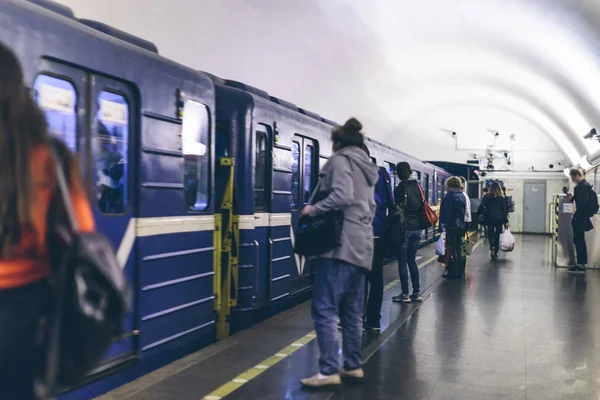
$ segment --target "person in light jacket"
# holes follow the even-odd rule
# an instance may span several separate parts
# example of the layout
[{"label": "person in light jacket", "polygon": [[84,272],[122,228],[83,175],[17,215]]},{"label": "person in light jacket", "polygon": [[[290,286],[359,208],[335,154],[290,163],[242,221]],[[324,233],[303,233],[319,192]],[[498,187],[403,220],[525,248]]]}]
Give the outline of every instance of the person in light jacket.
[{"label": "person in light jacket", "polygon": [[[320,255],[316,264],[315,282],[313,290],[312,313],[320,351],[319,366],[319,373],[300,382],[305,386],[315,388],[340,385],[343,378],[360,379],[364,378],[361,355],[365,284],[366,275],[371,268],[373,257],[373,230],[372,223],[375,211],[374,187],[378,179],[378,168],[360,147],[364,142],[364,137],[361,132],[362,124],[353,117],[342,126],[332,129],[333,155],[324,166],[321,172],[319,184],[309,203],[302,211],[302,215],[317,216],[335,210],[341,210],[345,213],[341,237],[341,245]],[[339,345],[336,322],[339,314],[341,320],[344,362],[343,370],[339,368]]]}]

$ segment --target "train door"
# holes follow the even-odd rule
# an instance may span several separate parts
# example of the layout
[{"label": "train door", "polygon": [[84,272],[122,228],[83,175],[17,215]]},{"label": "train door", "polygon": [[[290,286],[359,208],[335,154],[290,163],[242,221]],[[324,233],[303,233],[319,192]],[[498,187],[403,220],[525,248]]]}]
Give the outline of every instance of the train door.
[{"label": "train door", "polygon": [[[292,177],[291,186],[292,198],[291,203],[292,227],[296,227],[299,219],[302,208],[309,202],[312,193],[316,186],[318,178],[318,172],[320,168],[318,164],[319,151],[317,142],[312,139],[296,135],[292,143]],[[295,258],[299,278],[306,281],[306,284],[312,284],[312,268],[306,268],[306,261],[303,257],[296,255]]]},{"label": "train door", "polygon": [[254,144],[254,210],[255,228],[254,232],[255,260],[255,276],[253,302],[256,306],[269,301],[269,295],[271,279],[271,259],[269,241],[271,235],[270,230],[271,196],[272,192],[271,182],[272,172],[272,132],[271,127],[260,123],[255,133]]},{"label": "train door", "polygon": [[[43,60],[40,64],[40,72],[34,80],[33,96],[46,116],[50,134],[60,137],[72,151],[79,155],[84,184],[88,191],[98,231],[105,233],[118,251],[117,256],[132,286],[136,281],[135,268],[135,238],[136,195],[133,174],[129,167],[131,159],[131,148],[138,148],[134,145],[137,118],[135,111],[138,107],[133,91],[124,83],[97,76],[59,63]],[[97,371],[131,360],[136,356],[137,328],[133,312],[125,318],[125,333],[114,342],[103,363]],[[137,307],[134,298],[133,311]]]},{"label": "train door", "polygon": [[[91,172],[91,201],[97,228],[113,240],[113,244],[118,251],[117,255],[124,269],[129,282],[136,282],[135,265],[135,226],[134,219],[137,215],[137,198],[135,176],[132,166],[137,165],[131,149],[138,149],[137,139],[136,112],[139,108],[135,94],[129,86],[121,82],[98,76],[90,76],[89,133],[86,137],[90,154],[88,158]],[[136,328],[133,314],[129,314],[125,322],[125,334],[114,343],[107,355],[107,359],[114,360],[134,352],[136,345]]]}]

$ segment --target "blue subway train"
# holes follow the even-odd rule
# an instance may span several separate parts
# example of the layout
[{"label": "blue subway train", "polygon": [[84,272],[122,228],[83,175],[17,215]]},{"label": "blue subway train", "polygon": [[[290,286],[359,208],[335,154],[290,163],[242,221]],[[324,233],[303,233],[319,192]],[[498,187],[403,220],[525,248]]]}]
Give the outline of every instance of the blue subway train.
[{"label": "blue subway train", "polygon": [[[118,259],[135,290],[133,310],[126,320],[126,333],[115,340],[103,363],[80,386],[64,392],[63,399],[92,398],[307,299],[313,285],[312,263],[293,254],[294,226],[317,181],[320,167],[331,156],[330,133],[335,123],[251,86],[221,78],[180,65],[159,55],[156,45],[96,21],[77,19],[69,8],[47,0],[3,0],[0,5],[0,40],[15,51],[23,66],[27,85],[48,119],[50,133],[61,137],[79,157],[84,181],[90,197],[98,229],[108,235],[117,250]],[[393,164],[408,160],[423,185],[428,202],[439,207],[448,173],[443,169],[418,160],[371,139],[367,142],[374,162],[393,172]],[[424,236],[424,242],[432,240],[437,233],[432,227]]]}]

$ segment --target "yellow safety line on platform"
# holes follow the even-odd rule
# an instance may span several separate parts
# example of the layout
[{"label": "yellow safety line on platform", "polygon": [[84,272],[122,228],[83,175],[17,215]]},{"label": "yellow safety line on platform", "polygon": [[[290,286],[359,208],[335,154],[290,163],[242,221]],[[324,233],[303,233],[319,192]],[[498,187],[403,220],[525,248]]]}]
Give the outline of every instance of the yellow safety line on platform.
[{"label": "yellow safety line on platform", "polygon": [[[258,364],[242,373],[209,394],[203,397],[203,400],[219,400],[232,393],[267,370],[309,343],[316,338],[316,331],[311,331],[306,335],[280,350],[274,355],[264,360]],[[434,256],[419,264],[419,270],[437,259],[439,256]],[[390,289],[400,282],[398,278],[384,286],[384,292]],[[472,232],[469,237],[473,234]]]}]

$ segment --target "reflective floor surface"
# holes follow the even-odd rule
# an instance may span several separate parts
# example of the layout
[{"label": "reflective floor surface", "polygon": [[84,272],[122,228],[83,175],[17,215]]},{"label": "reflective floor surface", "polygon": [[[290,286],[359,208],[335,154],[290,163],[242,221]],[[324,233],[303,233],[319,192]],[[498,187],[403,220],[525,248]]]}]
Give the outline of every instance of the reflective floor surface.
[{"label": "reflective floor surface", "polygon": [[[345,385],[338,391],[307,391],[299,386],[298,379],[317,373],[318,347],[313,340],[224,398],[229,399],[466,399],[591,399],[600,400],[600,272],[588,271],[587,276],[574,277],[550,265],[550,239],[542,236],[518,236],[514,253],[502,254],[497,262],[490,259],[484,242],[469,259],[466,280],[461,282],[439,280],[442,269],[435,261],[421,269],[423,287],[427,288],[425,301],[421,305],[391,303],[391,297],[399,293],[399,284],[386,291],[383,311],[384,331],[379,334],[367,333],[363,349],[365,380],[362,385]],[[200,399],[311,331],[312,324],[307,303],[192,355],[108,394],[103,399]],[[386,283],[397,278],[396,265],[386,266]],[[419,252],[422,261],[430,258],[435,248],[429,246]]]}]

